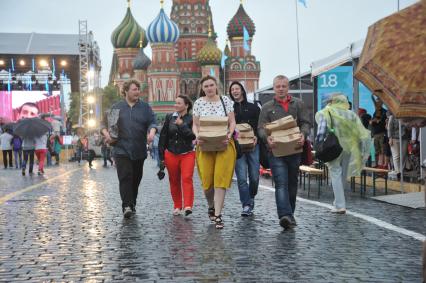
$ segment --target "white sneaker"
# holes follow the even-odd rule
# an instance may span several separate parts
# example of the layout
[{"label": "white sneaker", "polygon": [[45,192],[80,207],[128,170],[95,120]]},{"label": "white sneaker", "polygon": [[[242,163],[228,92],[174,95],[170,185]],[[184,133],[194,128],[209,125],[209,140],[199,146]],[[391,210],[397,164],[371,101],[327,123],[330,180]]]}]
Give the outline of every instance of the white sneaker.
[{"label": "white sneaker", "polygon": [[177,208],[176,207],[173,211],[173,215],[176,216],[180,215],[181,213],[181,209]]},{"label": "white sneaker", "polygon": [[334,208],[329,212],[336,214],[345,214],[346,212],[346,208]]},{"label": "white sneaker", "polygon": [[133,213],[131,207],[125,207],[123,213],[124,218],[130,218]]}]

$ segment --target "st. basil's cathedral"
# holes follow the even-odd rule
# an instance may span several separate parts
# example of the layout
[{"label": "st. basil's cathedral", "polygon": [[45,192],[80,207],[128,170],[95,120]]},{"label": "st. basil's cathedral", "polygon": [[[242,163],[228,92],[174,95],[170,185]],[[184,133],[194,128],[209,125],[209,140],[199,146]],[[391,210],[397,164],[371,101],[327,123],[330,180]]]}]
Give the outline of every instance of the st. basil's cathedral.
[{"label": "st. basil's cathedral", "polygon": [[[252,40],[255,33],[255,25],[244,9],[242,2],[236,13],[228,23],[227,32],[229,40],[223,53],[227,56],[222,69],[222,52],[217,46],[212,13],[208,0],[173,0],[170,19],[166,14],[162,6],[158,15],[149,25],[146,31],[138,24],[131,12],[130,1],[123,21],[111,34],[111,41],[114,47],[113,61],[111,67],[109,83],[121,87],[126,80],[133,78],[141,82],[141,91],[143,99],[150,104],[161,120],[161,113],[167,113],[172,112],[175,98],[180,94],[186,94],[193,99],[197,99],[199,88],[199,80],[206,75],[214,75],[218,80],[220,91],[226,90],[232,81],[239,81],[244,85],[248,93],[252,93],[259,88],[260,63],[251,53]],[[144,49],[149,43],[153,52],[151,59],[144,53]],[[244,26],[249,34],[248,47],[244,48]],[[223,84],[225,80],[225,89]]]}]

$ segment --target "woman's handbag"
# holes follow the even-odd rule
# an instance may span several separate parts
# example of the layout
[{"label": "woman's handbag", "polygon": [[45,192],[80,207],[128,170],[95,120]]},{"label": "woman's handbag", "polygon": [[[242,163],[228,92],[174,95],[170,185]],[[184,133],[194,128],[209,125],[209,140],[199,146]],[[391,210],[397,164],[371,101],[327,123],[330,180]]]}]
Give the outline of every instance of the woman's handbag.
[{"label": "woman's handbag", "polygon": [[[236,159],[238,159],[242,157],[243,153],[240,145],[238,141],[234,136],[235,132],[234,132],[232,136],[236,150],[237,155]],[[226,108],[224,102],[222,98],[222,96],[220,96],[220,98],[222,105],[224,109],[225,114],[227,117],[227,113]]]},{"label": "woman's handbag", "polygon": [[322,140],[317,141],[315,149],[315,157],[319,160],[323,162],[329,162],[338,158],[341,153],[343,149],[340,144],[337,137],[334,133],[333,122],[332,117],[329,113],[331,123],[330,127],[327,126],[326,132]]}]

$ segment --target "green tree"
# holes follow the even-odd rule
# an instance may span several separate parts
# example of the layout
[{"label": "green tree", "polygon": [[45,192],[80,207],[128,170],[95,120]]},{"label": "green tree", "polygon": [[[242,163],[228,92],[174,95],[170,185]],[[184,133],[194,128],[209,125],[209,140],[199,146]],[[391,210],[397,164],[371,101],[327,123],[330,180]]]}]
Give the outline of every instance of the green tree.
[{"label": "green tree", "polygon": [[71,120],[73,124],[77,124],[79,120],[79,116],[80,98],[80,93],[78,92],[72,92],[70,98],[70,105],[68,113],[68,118],[71,119]]},{"label": "green tree", "polygon": [[115,103],[121,100],[121,96],[119,95],[119,91],[117,87],[113,85],[107,85],[102,91],[102,110],[105,111],[109,109]]}]

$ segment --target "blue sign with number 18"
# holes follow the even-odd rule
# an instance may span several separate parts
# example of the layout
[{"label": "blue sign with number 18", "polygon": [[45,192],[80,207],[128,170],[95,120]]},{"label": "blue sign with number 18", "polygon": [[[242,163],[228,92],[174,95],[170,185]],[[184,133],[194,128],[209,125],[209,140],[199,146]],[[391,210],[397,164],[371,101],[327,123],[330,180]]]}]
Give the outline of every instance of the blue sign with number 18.
[{"label": "blue sign with number 18", "polygon": [[336,92],[340,92],[347,96],[349,102],[353,103],[353,70],[352,66],[339,66],[329,71],[325,72],[318,76],[317,80],[318,84],[317,88],[318,98],[318,110],[322,109],[326,106],[329,95]]}]

